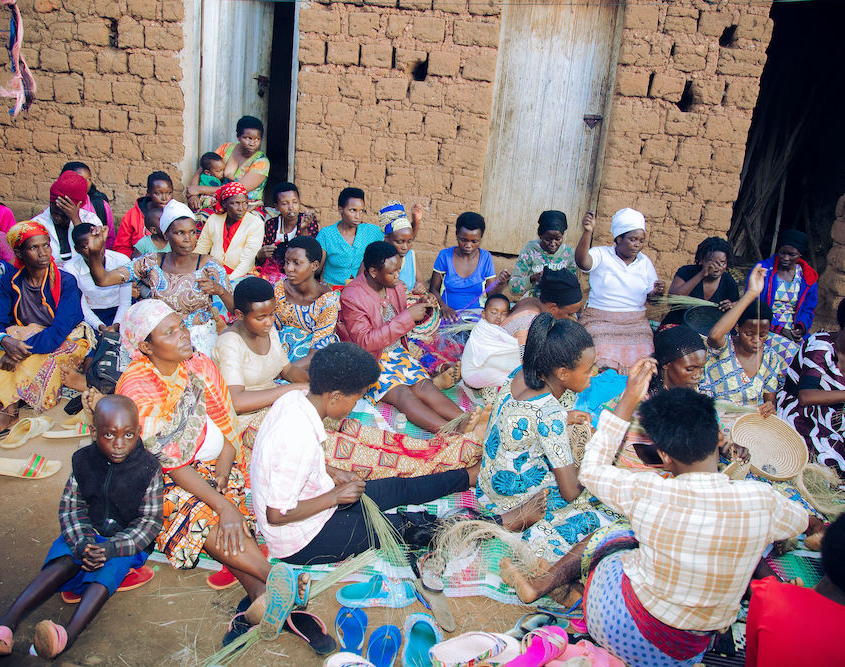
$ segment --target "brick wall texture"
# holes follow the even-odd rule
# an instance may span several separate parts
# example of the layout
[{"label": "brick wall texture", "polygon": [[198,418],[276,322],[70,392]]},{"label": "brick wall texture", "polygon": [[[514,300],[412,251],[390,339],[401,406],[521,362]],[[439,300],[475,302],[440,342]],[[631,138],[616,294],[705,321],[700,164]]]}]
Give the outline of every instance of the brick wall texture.
[{"label": "brick wall texture", "polygon": [[[11,208],[19,220],[41,211],[48,204],[49,188],[65,161],[80,160],[91,166],[97,186],[110,198],[117,220],[145,189],[146,175],[161,168],[170,174],[178,191],[182,177],[178,164],[183,155],[183,94],[179,84],[182,78],[179,56],[183,40],[182,23],[185,14],[180,0],[19,0],[25,30],[23,52],[37,83],[36,100],[29,112],[13,119],[2,109],[0,121],[0,200]],[[7,63],[2,78],[9,74]]]}]

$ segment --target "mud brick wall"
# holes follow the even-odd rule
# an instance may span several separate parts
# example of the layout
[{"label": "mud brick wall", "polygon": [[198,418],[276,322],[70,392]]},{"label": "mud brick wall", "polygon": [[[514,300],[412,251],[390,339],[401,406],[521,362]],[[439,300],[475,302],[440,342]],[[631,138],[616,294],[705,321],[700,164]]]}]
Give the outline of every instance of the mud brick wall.
[{"label": "mud brick wall", "polygon": [[428,273],[437,251],[452,240],[454,220],[462,212],[479,208],[500,25],[498,3],[461,0],[364,0],[355,4],[336,2],[303,4],[299,17],[300,38],[296,136],[295,177],[304,201],[315,207],[324,225],[337,221],[336,201],[340,190],[349,184],[366,190],[369,222],[376,222],[377,211],[387,200],[398,199],[407,206],[418,201],[428,209],[415,246],[422,276]]},{"label": "mud brick wall", "polygon": [[[8,99],[0,111],[0,200],[11,208],[19,220],[41,211],[48,204],[49,188],[65,161],[80,160],[91,165],[97,185],[109,198],[118,221],[145,186],[147,173],[161,168],[169,173],[179,191],[182,175],[177,165],[183,155],[183,94],[179,84],[183,74],[178,60],[183,40],[184,7],[180,0],[19,0],[24,28],[23,54],[33,72],[37,86],[36,100],[29,112],[12,119],[7,113]],[[9,80],[8,61],[4,57],[3,81]],[[8,11],[0,14],[7,22]]]},{"label": "mud brick wall", "polygon": [[838,325],[835,320],[836,310],[840,302],[845,296],[845,194],[838,200],[835,212],[836,217],[831,230],[833,245],[828,254],[827,267],[819,281],[819,305],[816,311],[816,329],[824,325],[828,330],[835,331]]},{"label": "mud brick wall", "polygon": [[678,267],[692,262],[696,247],[706,236],[726,234],[730,226],[733,202],[737,196],[746,142],[771,33],[770,2],[680,0],[670,3],[655,3],[650,0],[629,0],[624,12],[624,23],[616,72],[616,86],[608,132],[598,208],[600,239],[609,241],[609,218],[620,207],[631,206],[643,211],[650,226],[646,252],[659,268],[660,277],[669,281]]}]

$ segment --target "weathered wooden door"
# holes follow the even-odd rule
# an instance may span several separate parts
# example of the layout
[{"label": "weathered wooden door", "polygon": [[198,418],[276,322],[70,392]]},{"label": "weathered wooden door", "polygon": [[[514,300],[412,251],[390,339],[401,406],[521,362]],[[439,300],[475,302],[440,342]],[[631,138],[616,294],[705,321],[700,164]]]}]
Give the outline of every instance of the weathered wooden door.
[{"label": "weathered wooden door", "polygon": [[491,251],[518,253],[525,243],[536,236],[536,219],[544,209],[564,210],[570,222],[565,241],[572,246],[580,233],[578,221],[589,208],[603,125],[599,118],[605,114],[616,50],[619,0],[592,0],[569,4],[504,4],[491,118],[491,130],[486,157],[481,207],[488,226],[483,245]]}]

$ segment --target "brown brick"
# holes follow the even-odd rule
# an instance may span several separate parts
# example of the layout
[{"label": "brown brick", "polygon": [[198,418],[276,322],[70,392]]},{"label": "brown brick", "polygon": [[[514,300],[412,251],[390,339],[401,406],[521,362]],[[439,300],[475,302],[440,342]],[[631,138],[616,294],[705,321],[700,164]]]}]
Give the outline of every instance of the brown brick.
[{"label": "brown brick", "polygon": [[329,157],[332,155],[333,149],[332,143],[329,139],[324,129],[313,126],[305,126],[297,129],[295,144],[296,151],[303,151]]},{"label": "brown brick", "polygon": [[31,147],[32,141],[32,132],[28,129],[13,127],[8,127],[5,132],[5,148],[13,150],[27,150]]},{"label": "brown brick", "polygon": [[657,221],[663,219],[667,210],[667,202],[661,195],[639,194],[633,202],[633,208],[643,213],[647,220],[653,224]]},{"label": "brown brick", "polygon": [[410,84],[410,100],[412,104],[417,104],[435,107],[441,107],[443,99],[442,86],[439,82],[433,81],[412,81]]},{"label": "brown brick", "polygon": [[425,134],[430,137],[449,139],[455,138],[457,131],[457,122],[452,114],[434,111],[428,111],[425,116]]},{"label": "brown brick", "polygon": [[433,9],[449,13],[462,14],[467,11],[467,4],[466,0],[433,0]]},{"label": "brown brick", "polygon": [[44,14],[55,11],[62,5],[58,0],[35,0],[33,7],[37,13]]},{"label": "brown brick", "polygon": [[97,71],[102,74],[121,74],[127,72],[127,56],[126,52],[112,48],[105,48],[98,53],[96,58],[97,66]]},{"label": "brown brick", "polygon": [[63,113],[55,110],[48,110],[45,115],[44,120],[44,125],[48,127],[59,128],[70,128],[70,119],[67,113]]},{"label": "brown brick", "polygon": [[43,46],[39,52],[39,56],[40,66],[42,70],[53,72],[66,72],[69,70],[67,54],[63,51],[57,49],[51,46]]},{"label": "brown brick", "polygon": [[59,151],[67,155],[77,154],[82,141],[80,136],[77,132],[72,134],[59,134]]},{"label": "brown brick", "polygon": [[603,168],[602,175],[602,181],[611,187],[629,192],[639,192],[647,189],[647,180],[650,173],[646,165],[633,166],[629,163],[620,161],[613,159],[606,162]]},{"label": "brown brick", "polygon": [[108,157],[112,155],[112,149],[111,136],[104,134],[93,134],[88,136],[81,142],[83,154],[92,157]]},{"label": "brown brick", "polygon": [[128,130],[128,113],[124,110],[112,108],[107,108],[100,111],[100,126],[103,131],[124,132]]},{"label": "brown brick", "polygon": [[[371,76],[362,74],[346,74],[339,78],[336,83],[330,75],[320,75],[323,76],[330,76],[329,80],[334,87],[334,92],[328,92],[330,89],[328,84],[319,86],[324,92],[315,94],[323,94],[329,96],[337,96],[337,87],[339,84],[340,95],[346,98],[359,99],[366,102],[368,100],[375,100],[373,89],[373,80]],[[302,79],[302,75],[300,73],[300,83]]]},{"label": "brown brick", "polygon": [[393,61],[393,47],[389,44],[365,44],[361,46],[361,65],[365,67],[379,67],[388,68],[392,67]]},{"label": "brown brick", "polygon": [[155,76],[157,80],[165,82],[174,81],[181,81],[182,77],[182,71],[178,60],[173,56],[161,54],[155,54]]},{"label": "brown brick", "polygon": [[39,76],[39,78],[35,93],[35,99],[41,101],[50,101],[54,100],[54,80],[50,77],[46,75]]},{"label": "brown brick", "polygon": [[645,40],[633,37],[634,32],[625,32],[626,37],[623,40],[620,46],[617,62],[621,65],[632,65],[643,66],[648,65],[651,52],[651,44]]},{"label": "brown brick", "polygon": [[656,73],[649,88],[649,97],[664,99],[671,102],[676,102],[680,100],[687,80],[680,76],[676,76],[666,73]]},{"label": "brown brick", "polygon": [[156,132],[157,136],[163,136],[182,137],[184,130],[183,120],[181,114],[168,114],[156,114]]},{"label": "brown brick", "polygon": [[730,15],[726,12],[709,10],[702,10],[698,22],[698,32],[704,35],[717,37],[721,35],[726,27],[731,24],[732,20]]},{"label": "brown brick", "polygon": [[40,152],[58,152],[58,135],[57,133],[45,130],[37,130],[32,133],[32,148]]},{"label": "brown brick", "polygon": [[428,75],[456,77],[460,67],[460,55],[456,53],[451,52],[431,51],[428,57]]},{"label": "brown brick", "polygon": [[363,0],[365,5],[370,5],[384,7],[388,7],[392,8],[396,7],[397,0]]},{"label": "brown brick", "polygon": [[748,39],[762,42],[767,44],[771,38],[773,23],[771,19],[767,16],[756,15],[748,13],[742,13],[737,23],[737,29],[735,37],[738,39]]},{"label": "brown brick", "polygon": [[[642,152],[642,158],[654,164],[665,166],[670,166],[675,160],[675,156],[678,143],[676,139],[660,137],[646,140]],[[613,157],[618,157],[615,153]]]},{"label": "brown brick", "polygon": [[424,10],[428,10],[432,8],[432,0],[399,0],[399,9]]},{"label": "brown brick", "polygon": [[742,109],[753,109],[756,105],[759,94],[759,80],[751,77],[745,78],[734,77],[728,82],[725,94],[725,104],[733,106]]},{"label": "brown brick", "polygon": [[342,157],[357,160],[369,160],[371,155],[372,141],[367,135],[344,133],[341,137],[340,142],[340,153]]},{"label": "brown brick", "polygon": [[379,28],[379,14],[371,12],[353,12],[348,15],[348,32],[350,36],[356,37],[360,36],[377,37]]},{"label": "brown brick", "polygon": [[638,134],[659,134],[661,130],[661,117],[659,109],[639,106],[634,106],[618,104],[613,110],[611,122],[614,131]]},{"label": "brown brick", "polygon": [[144,28],[144,44],[146,48],[153,50],[165,50],[178,51],[182,49],[183,37],[180,25],[173,24],[164,24],[160,25],[146,25]]},{"label": "brown brick", "polygon": [[319,37],[308,34],[302,34],[299,41],[298,59],[301,64],[310,65],[321,65],[325,63],[326,57],[327,46],[325,41]]},{"label": "brown brick", "polygon": [[295,172],[301,188],[304,182],[309,181],[315,181],[319,182],[320,178],[322,161],[319,157],[299,154],[295,156]]},{"label": "brown brick", "polygon": [[327,178],[346,182],[350,182],[354,180],[355,172],[355,163],[351,160],[322,160],[322,174]]},{"label": "brown brick", "polygon": [[72,124],[75,129],[82,129],[99,130],[99,113],[97,109],[88,107],[74,107],[71,112]]},{"label": "brown brick", "polygon": [[739,184],[739,180],[738,176],[715,173],[710,175],[702,174],[695,177],[693,188],[693,192],[700,200],[720,202],[728,202],[733,201],[736,197]]},{"label": "brown brick", "polygon": [[706,60],[708,49],[706,45],[700,44],[676,44],[674,47],[673,58],[673,62],[675,69],[685,72],[691,72],[704,70],[706,66]]},{"label": "brown brick", "polygon": [[94,15],[106,18],[118,19],[122,14],[119,2],[116,0],[94,0],[93,5]]},{"label": "brown brick", "polygon": [[419,16],[414,19],[412,32],[415,39],[425,42],[434,43],[443,43],[445,36],[445,23],[444,19],[431,17]]},{"label": "brown brick", "polygon": [[656,5],[634,5],[628,4],[624,9],[624,27],[630,29],[641,31],[656,31],[658,22],[659,12],[659,7]]},{"label": "brown brick", "polygon": [[456,20],[454,24],[453,35],[453,40],[457,44],[468,46],[498,47],[500,27],[499,23],[490,23],[474,21],[468,21]]},{"label": "brown brick", "polygon": [[155,131],[155,115],[151,113],[133,111],[129,111],[129,132],[142,136],[153,135]]},{"label": "brown brick", "polygon": [[103,21],[90,20],[79,24],[78,23],[76,32],[78,40],[85,44],[103,46],[107,46],[110,41],[110,30],[108,25]]},{"label": "brown brick", "polygon": [[626,67],[617,67],[616,84],[616,94],[628,97],[645,97],[648,93],[650,72],[646,71],[639,71]]},{"label": "brown brick", "polygon": [[395,51],[395,68],[400,71],[405,72],[412,72],[415,67],[421,62],[425,62],[427,55],[425,51],[410,49],[397,48]]},{"label": "brown brick", "polygon": [[128,54],[128,69],[130,73],[146,78],[151,78],[154,74],[154,61],[153,56],[147,54],[134,52]]},{"label": "brown brick", "polygon": [[359,45],[354,42],[338,42],[330,41],[328,44],[326,60],[328,64],[347,65],[353,65],[357,66],[359,61]]},{"label": "brown brick", "polygon": [[140,100],[141,84],[134,81],[117,81],[112,84],[112,93],[114,102],[118,104],[137,105]]},{"label": "brown brick", "polygon": [[691,17],[671,16],[667,16],[662,29],[667,33],[685,33],[694,34],[697,30],[697,19]]},{"label": "brown brick", "polygon": [[766,60],[766,55],[764,50],[759,51],[747,49],[720,48],[717,69],[719,74],[759,77]]},{"label": "brown brick", "polygon": [[77,104],[81,102],[81,93],[82,79],[76,75],[68,75],[57,78],[53,83],[54,93],[54,97],[57,102],[65,104]]},{"label": "brown brick", "polygon": [[441,147],[440,158],[443,163],[452,165],[464,169],[477,170],[483,167],[485,156],[485,150],[476,146],[465,146],[453,143],[444,142]]},{"label": "brown brick", "polygon": [[157,2],[146,0],[127,0],[127,9],[129,14],[138,19],[148,19],[152,20],[156,18]]},{"label": "brown brick", "polygon": [[301,9],[299,13],[299,28],[300,32],[306,33],[310,32],[328,35],[335,35],[340,33],[340,14],[332,9],[328,9],[313,7],[306,9]]},{"label": "brown brick", "polygon": [[421,132],[422,126],[423,114],[417,111],[395,110],[391,110],[389,114],[389,128],[390,132],[398,135],[409,134],[415,134]]},{"label": "brown brick", "polygon": [[179,22],[183,21],[185,17],[184,10],[184,4],[182,0],[163,0],[162,7],[162,16],[164,21],[175,22]]},{"label": "brown brick", "polygon": [[494,80],[496,68],[496,52],[489,53],[480,53],[467,57],[462,69],[462,76],[466,79],[471,80],[492,82]]},{"label": "brown brick", "polygon": [[89,77],[84,80],[84,97],[87,102],[112,102],[112,97],[111,84],[108,80]]},{"label": "brown brick", "polygon": [[325,121],[329,126],[336,127],[349,128],[352,124],[355,115],[355,111],[352,107],[345,103],[337,101],[333,101],[328,103],[326,108]]},{"label": "brown brick", "polygon": [[184,147],[178,143],[169,141],[160,143],[154,143],[150,141],[144,141],[140,146],[144,159],[148,161],[157,161],[165,163],[171,163],[178,162],[181,158],[184,152]]},{"label": "brown brick", "polygon": [[666,124],[666,133],[672,135],[691,136],[695,136],[699,134],[701,129],[703,116],[700,114],[692,112],[682,112],[676,109],[670,109],[667,111]]},{"label": "brown brick", "polygon": [[459,111],[469,112],[488,117],[491,109],[492,99],[492,89],[488,86],[480,86],[475,84],[462,86],[452,85],[445,87],[445,104],[454,108]]},{"label": "brown brick", "polygon": [[476,177],[459,174],[455,174],[452,179],[451,194],[456,197],[464,199],[473,200],[480,199],[481,195],[482,182]]},{"label": "brown brick", "polygon": [[401,15],[389,15],[385,33],[388,38],[393,39],[401,36],[409,27],[411,21],[410,17]]},{"label": "brown brick", "polygon": [[700,220],[701,227],[708,230],[722,232],[726,232],[730,227],[732,216],[732,209],[731,204],[710,202],[703,206],[702,214]]},{"label": "brown brick", "polygon": [[95,54],[91,51],[72,51],[68,56],[68,64],[71,71],[77,73],[84,75],[88,75],[93,74],[96,70],[96,65]]},{"label": "brown brick", "polygon": [[692,99],[695,104],[707,104],[712,105],[721,104],[724,91],[724,83],[718,79],[702,79],[693,79],[691,86]]},{"label": "brown brick", "polygon": [[376,81],[376,98],[379,100],[402,100],[406,98],[408,89],[408,81],[402,78],[381,78]]},{"label": "brown brick", "polygon": [[741,171],[744,161],[744,152],[735,146],[721,146],[713,149],[712,170],[733,174],[737,174]]},{"label": "brown brick", "polygon": [[153,83],[147,83],[142,87],[141,94],[141,98],[143,102],[156,109],[172,109],[181,111],[184,107],[184,101],[182,92],[180,87],[175,84]]},{"label": "brown brick", "polygon": [[429,140],[408,139],[406,143],[406,152],[409,163],[417,165],[433,165],[437,163],[439,152],[439,144],[437,141]]},{"label": "brown brick", "polygon": [[331,74],[317,72],[306,68],[299,71],[298,82],[298,88],[300,92],[315,95],[320,95],[328,97],[334,97],[338,95],[338,88],[337,77]]},{"label": "brown brick", "polygon": [[144,45],[144,27],[136,21],[130,17],[124,16],[118,20],[118,45],[121,49],[143,47]]},{"label": "brown brick", "polygon": [[709,166],[712,155],[712,146],[710,142],[706,140],[694,138],[685,138],[680,143],[678,153],[678,164],[702,169]]},{"label": "brown brick", "polygon": [[608,133],[607,144],[607,155],[619,159],[637,160],[640,158],[644,142],[639,137],[612,131]]},{"label": "brown brick", "polygon": [[376,137],[373,142],[372,153],[375,160],[405,160],[405,143],[404,139],[392,137]]},{"label": "brown brick", "polygon": [[382,105],[378,105],[373,107],[365,107],[360,109],[356,112],[355,119],[356,124],[363,127],[367,127],[378,132],[386,130],[388,126],[388,109]]},{"label": "brown brick", "polygon": [[750,118],[735,116],[712,116],[708,117],[705,123],[705,137],[712,139],[717,139],[744,146],[750,125]]},{"label": "brown brick", "polygon": [[673,194],[686,194],[689,184],[689,175],[685,172],[670,172],[662,171],[657,175],[656,186],[658,191]]}]

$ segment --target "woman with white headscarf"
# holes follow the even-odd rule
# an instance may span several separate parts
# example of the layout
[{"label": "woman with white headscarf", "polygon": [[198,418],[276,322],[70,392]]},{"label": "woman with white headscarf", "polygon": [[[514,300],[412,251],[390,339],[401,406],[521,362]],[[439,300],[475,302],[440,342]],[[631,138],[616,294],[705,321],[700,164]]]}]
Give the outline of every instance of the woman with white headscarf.
[{"label": "woman with white headscarf", "polygon": [[615,213],[610,223],[614,245],[591,247],[595,218],[592,212],[587,213],[582,222],[584,230],[575,251],[575,260],[579,268],[589,274],[590,290],[586,309],[579,321],[593,337],[596,350],[596,366],[614,369],[624,375],[635,361],[653,353],[652,331],[646,316],[645,300],[663,295],[665,288],[664,282],[659,280],[652,261],[641,252],[646,238],[644,215],[632,208],[623,208]]},{"label": "woman with white headscarf", "polygon": [[218,296],[228,311],[233,311],[234,306],[229,279],[223,266],[209,255],[196,253],[197,235],[195,216],[187,205],[171,199],[162,211],[158,227],[170,245],[171,251],[143,255],[116,269],[106,271],[102,259],[106,235],[95,230],[89,237],[87,260],[95,283],[99,286],[117,285],[130,281],[145,281],[150,285],[152,298],[162,300],[182,316],[191,334],[191,342],[198,351],[211,356],[217,337],[216,312],[212,306],[213,297]]}]

